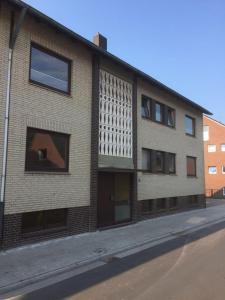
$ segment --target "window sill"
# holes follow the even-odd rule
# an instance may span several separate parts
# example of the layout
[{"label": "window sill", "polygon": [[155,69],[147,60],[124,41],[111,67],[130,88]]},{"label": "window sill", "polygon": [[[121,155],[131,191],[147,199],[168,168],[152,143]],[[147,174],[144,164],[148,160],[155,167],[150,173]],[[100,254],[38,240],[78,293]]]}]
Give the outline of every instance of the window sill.
[{"label": "window sill", "polygon": [[185,135],[193,138],[196,138],[196,135],[188,134],[190,133],[185,133]]},{"label": "window sill", "polygon": [[55,171],[57,172],[42,171],[25,171],[24,174],[27,175],[71,175],[71,173],[69,172],[59,172]]},{"label": "window sill", "polygon": [[158,172],[154,172],[146,170],[141,170],[143,169],[139,170],[137,170],[143,173],[144,176],[144,174],[157,175],[164,175],[175,176],[179,176],[175,173],[170,173]]},{"label": "window sill", "polygon": [[62,226],[60,227],[48,229],[45,229],[37,231],[32,232],[22,233],[22,237],[25,238],[30,238],[35,237],[42,236],[55,233],[62,232],[68,230],[68,226]]},{"label": "window sill", "polygon": [[187,178],[197,178],[195,179],[199,178],[195,175],[187,175]]},{"label": "window sill", "polygon": [[150,117],[141,116],[142,118],[143,119],[147,121],[151,121],[152,122],[163,126],[171,129],[176,130],[176,126],[171,126],[162,122],[158,121],[155,120],[155,121]]},{"label": "window sill", "polygon": [[31,80],[29,80],[29,84],[42,89],[56,93],[62,96],[69,97],[67,98],[72,98],[71,92],[65,92],[58,90],[46,85],[44,85],[35,81]]}]

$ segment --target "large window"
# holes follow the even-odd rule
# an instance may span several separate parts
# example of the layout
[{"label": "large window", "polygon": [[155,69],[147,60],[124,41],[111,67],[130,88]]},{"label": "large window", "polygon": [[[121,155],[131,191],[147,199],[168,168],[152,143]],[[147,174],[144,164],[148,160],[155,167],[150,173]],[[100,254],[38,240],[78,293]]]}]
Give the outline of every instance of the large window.
[{"label": "large window", "polygon": [[195,136],[195,119],[191,117],[186,115],[185,118],[185,133],[188,135]]},{"label": "large window", "polygon": [[151,169],[151,150],[147,149],[142,149],[142,168],[143,170],[147,170],[150,171]]},{"label": "large window", "polygon": [[194,157],[187,156],[187,176],[196,176],[196,158]]},{"label": "large window", "polygon": [[162,104],[157,102],[155,105],[155,121],[162,123],[163,121],[163,106]]},{"label": "large window", "polygon": [[32,171],[63,172],[67,172],[69,163],[69,135],[48,131],[32,128],[28,128],[27,131],[26,161],[25,168],[26,171]]},{"label": "large window", "polygon": [[37,83],[41,85],[46,86],[59,91],[64,92],[70,94],[71,66],[71,61],[61,56],[43,48],[35,44],[31,44],[30,79],[30,81]]},{"label": "large window", "polygon": [[143,95],[142,96],[142,102],[141,113],[142,117],[149,118],[151,118],[151,99]]},{"label": "large window", "polygon": [[62,227],[66,226],[67,220],[67,209],[53,209],[55,210],[38,211],[26,213],[23,213],[22,218],[22,232],[25,233],[34,232],[49,229],[55,228]]}]

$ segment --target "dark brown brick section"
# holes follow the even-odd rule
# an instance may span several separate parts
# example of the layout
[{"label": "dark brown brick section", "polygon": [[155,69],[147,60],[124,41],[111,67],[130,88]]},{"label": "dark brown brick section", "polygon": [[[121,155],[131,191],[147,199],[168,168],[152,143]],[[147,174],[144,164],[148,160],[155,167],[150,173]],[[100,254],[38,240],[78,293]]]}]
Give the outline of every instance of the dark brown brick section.
[{"label": "dark brown brick section", "polygon": [[200,208],[205,208],[206,206],[206,202],[204,193],[200,195],[196,195],[184,196],[176,197],[177,199],[177,206],[174,208],[170,208],[169,205],[170,198],[166,198],[166,208],[163,210],[157,210],[156,203],[157,199],[151,199],[153,202],[153,208],[151,212],[144,212],[143,210],[143,206],[144,202],[149,200],[144,200],[138,201],[138,206],[139,220],[154,218],[159,216],[177,213],[187,210],[191,209]]},{"label": "dark brown brick section", "polygon": [[67,222],[67,226],[63,228],[57,228],[49,230],[45,230],[38,232],[26,234],[22,234],[21,226],[22,224],[22,213],[16,214],[5,215],[4,226],[4,230],[3,241],[1,245],[1,249],[5,249],[22,245],[40,242],[46,240],[68,236],[83,233],[89,231],[89,218],[90,206],[80,207],[68,208]]},{"label": "dark brown brick section", "polygon": [[90,208],[89,231],[95,231],[97,227],[97,203],[98,171],[98,146],[99,148],[98,142],[99,120],[99,58],[97,55],[93,55],[92,62],[92,104],[91,137],[91,158],[90,181]]}]

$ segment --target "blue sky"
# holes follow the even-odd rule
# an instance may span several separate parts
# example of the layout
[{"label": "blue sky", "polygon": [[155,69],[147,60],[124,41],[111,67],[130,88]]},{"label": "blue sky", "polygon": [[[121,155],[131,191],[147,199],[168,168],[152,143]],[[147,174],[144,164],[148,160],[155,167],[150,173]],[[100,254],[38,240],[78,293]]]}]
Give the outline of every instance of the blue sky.
[{"label": "blue sky", "polygon": [[62,1],[52,0],[26,0],[26,2],[88,39],[92,40],[94,33],[99,32],[108,37],[108,50],[138,68],[192,100],[207,108],[214,113],[213,117],[225,123],[225,0],[219,0],[140,0],[116,0],[112,1],[100,0],[66,0]]}]

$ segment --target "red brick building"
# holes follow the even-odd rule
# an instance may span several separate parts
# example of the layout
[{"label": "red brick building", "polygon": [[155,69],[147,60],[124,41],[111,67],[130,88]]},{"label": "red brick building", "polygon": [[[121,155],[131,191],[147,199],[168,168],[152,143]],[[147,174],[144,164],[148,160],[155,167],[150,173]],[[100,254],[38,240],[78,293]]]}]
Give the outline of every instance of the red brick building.
[{"label": "red brick building", "polygon": [[225,198],[225,124],[215,120],[207,116],[204,116],[203,121],[203,126],[204,124],[203,131],[204,149],[205,171],[205,184],[206,194],[209,198],[211,196],[215,198]]}]

